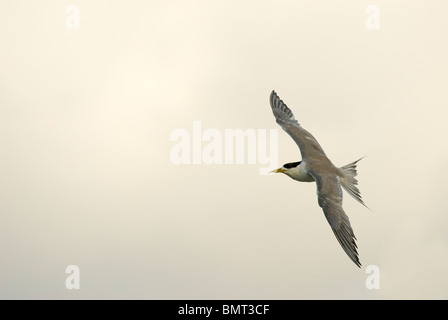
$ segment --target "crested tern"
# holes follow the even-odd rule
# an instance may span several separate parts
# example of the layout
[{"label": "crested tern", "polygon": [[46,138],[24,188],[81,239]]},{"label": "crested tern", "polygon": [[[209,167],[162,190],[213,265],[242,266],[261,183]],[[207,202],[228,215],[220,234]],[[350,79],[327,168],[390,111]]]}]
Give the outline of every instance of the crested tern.
[{"label": "crested tern", "polygon": [[300,149],[302,160],[297,162],[288,163],[277,169],[270,172],[283,173],[295,180],[303,182],[316,182],[317,190],[318,204],[322,209],[327,220],[331,227],[334,234],[342,247],[351,260],[359,267],[361,266],[357,250],[356,239],[348,217],[345,213],[342,206],[342,191],[341,186],[355,199],[367,208],[361,197],[360,192],[357,186],[358,182],[356,178],[357,172],[356,168],[357,164],[362,158],[340,168],[336,167],[329,159],[322,148],[312,134],[303,128],[295,118],[292,112],[273,90],[270,96],[270,103],[272,110],[277,122],[282,128],[296,143]]}]

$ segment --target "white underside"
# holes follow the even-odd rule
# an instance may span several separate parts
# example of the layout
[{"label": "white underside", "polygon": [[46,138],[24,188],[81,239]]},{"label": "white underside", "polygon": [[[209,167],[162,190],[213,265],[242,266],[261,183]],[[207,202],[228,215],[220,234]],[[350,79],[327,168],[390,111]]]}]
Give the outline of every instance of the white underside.
[{"label": "white underside", "polygon": [[310,176],[304,168],[303,165],[303,161],[299,166],[289,169],[285,174],[292,178],[292,179],[303,182],[313,182],[314,180],[312,176]]}]

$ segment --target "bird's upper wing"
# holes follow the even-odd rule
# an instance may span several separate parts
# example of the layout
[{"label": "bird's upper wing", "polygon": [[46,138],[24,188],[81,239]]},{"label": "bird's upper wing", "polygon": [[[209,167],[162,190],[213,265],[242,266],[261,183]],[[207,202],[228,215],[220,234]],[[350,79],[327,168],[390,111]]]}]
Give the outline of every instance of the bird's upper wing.
[{"label": "bird's upper wing", "polygon": [[271,107],[277,123],[282,127],[285,132],[287,132],[296,143],[301,151],[302,159],[306,160],[310,158],[319,159],[327,159],[327,158],[323,150],[315,138],[298,123],[292,112],[278,96],[275,91],[272,91],[270,98]]},{"label": "bird's upper wing", "polygon": [[321,175],[314,172],[308,173],[315,179],[317,187],[318,201],[320,207],[322,207],[324,214],[341,246],[353,262],[359,267],[361,266],[358,255],[356,241],[355,243],[356,238],[353,231],[348,217],[345,213],[342,207],[342,192],[341,187],[336,176],[332,174],[325,174]]}]

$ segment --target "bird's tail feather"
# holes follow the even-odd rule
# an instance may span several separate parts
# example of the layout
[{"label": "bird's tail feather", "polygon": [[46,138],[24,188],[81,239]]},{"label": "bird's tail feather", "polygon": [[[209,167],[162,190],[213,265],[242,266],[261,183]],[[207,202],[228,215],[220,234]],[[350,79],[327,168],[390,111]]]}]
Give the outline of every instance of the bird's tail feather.
[{"label": "bird's tail feather", "polygon": [[339,179],[341,185],[346,191],[348,193],[355,199],[367,208],[361,197],[360,191],[357,186],[358,182],[356,178],[357,174],[356,168],[357,164],[363,157],[353,162],[340,168],[343,174]]}]

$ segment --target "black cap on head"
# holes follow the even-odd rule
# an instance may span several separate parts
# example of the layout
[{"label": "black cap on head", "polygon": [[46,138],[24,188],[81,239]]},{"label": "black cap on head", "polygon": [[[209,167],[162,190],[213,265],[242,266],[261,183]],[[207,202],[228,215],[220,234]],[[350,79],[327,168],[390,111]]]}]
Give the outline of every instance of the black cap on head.
[{"label": "black cap on head", "polygon": [[296,167],[299,165],[300,165],[301,161],[297,162],[291,163],[288,163],[282,166],[285,167],[283,168],[290,169]]}]

